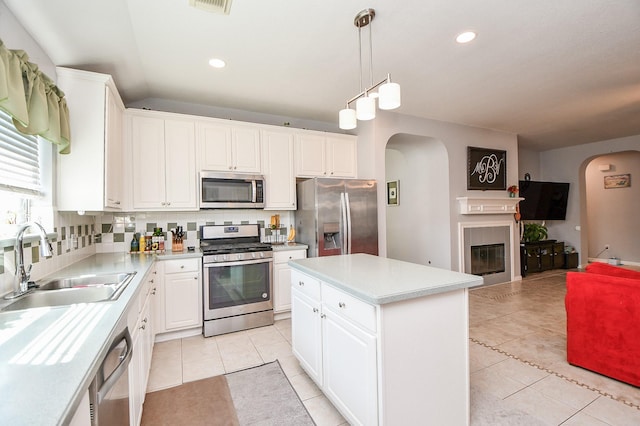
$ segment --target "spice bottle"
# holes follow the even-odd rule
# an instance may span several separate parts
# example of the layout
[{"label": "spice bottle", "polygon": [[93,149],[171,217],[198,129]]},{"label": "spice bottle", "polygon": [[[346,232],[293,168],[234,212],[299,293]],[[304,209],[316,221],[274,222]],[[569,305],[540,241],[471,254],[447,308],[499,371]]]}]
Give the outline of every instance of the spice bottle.
[{"label": "spice bottle", "polygon": [[140,252],[144,252],[146,249],[146,239],[144,233],[142,233],[140,234],[139,245],[139,250]]},{"label": "spice bottle", "polygon": [[139,251],[139,247],[138,234],[136,233],[134,233],[133,238],[131,242],[130,250],[133,254],[133,252],[137,252]]}]

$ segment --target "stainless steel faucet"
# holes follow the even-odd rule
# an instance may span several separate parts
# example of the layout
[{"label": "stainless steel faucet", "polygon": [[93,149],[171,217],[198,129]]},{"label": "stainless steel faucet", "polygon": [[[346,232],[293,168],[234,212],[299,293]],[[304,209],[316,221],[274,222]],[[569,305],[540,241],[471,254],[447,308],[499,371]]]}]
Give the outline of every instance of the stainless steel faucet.
[{"label": "stainless steel faucet", "polygon": [[31,227],[37,228],[40,238],[40,255],[43,257],[48,258],[52,256],[52,248],[44,229],[38,222],[27,222],[21,226],[17,233],[16,238],[15,248],[17,251],[17,261],[15,281],[16,283],[14,292],[4,297],[6,299],[12,299],[21,296],[29,291],[29,286],[30,274],[33,264],[29,265],[29,267],[25,269],[24,261],[23,242],[25,231]]}]

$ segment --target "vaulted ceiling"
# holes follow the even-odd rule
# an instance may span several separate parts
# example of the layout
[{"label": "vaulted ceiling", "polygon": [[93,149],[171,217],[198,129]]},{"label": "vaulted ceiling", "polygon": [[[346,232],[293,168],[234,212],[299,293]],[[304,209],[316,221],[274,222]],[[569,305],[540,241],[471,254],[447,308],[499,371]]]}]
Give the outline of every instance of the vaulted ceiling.
[{"label": "vaulted ceiling", "polygon": [[[126,104],[151,97],[250,111],[337,124],[337,113],[359,89],[358,34],[352,20],[361,9],[375,8],[376,14],[372,27],[374,83],[390,74],[402,87],[402,106],[393,112],[516,133],[523,148],[542,150],[640,134],[640,3],[636,0],[547,0],[529,1],[489,0],[405,0],[398,2],[375,0],[283,0],[261,1],[233,0],[229,15],[209,13],[189,6],[189,0],[3,0],[10,10],[43,48],[55,64],[112,74]],[[478,33],[475,41],[462,45],[455,42],[456,34],[469,29]],[[223,58],[228,65],[219,71],[207,65],[211,57]]]}]

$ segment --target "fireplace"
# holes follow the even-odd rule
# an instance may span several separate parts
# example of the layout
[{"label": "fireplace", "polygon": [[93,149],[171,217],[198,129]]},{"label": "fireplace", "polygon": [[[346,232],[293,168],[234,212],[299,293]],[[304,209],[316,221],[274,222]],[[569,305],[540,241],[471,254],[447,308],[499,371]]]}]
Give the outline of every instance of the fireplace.
[{"label": "fireplace", "polygon": [[470,247],[471,261],[471,274],[484,276],[483,275],[505,272],[505,244],[501,243],[493,244],[475,245]]},{"label": "fireplace", "polygon": [[490,221],[485,222],[459,222],[459,263],[461,272],[482,276],[485,284],[492,284],[508,282],[516,279],[514,274],[517,269],[514,264],[514,258],[519,248],[515,233],[513,221]]}]

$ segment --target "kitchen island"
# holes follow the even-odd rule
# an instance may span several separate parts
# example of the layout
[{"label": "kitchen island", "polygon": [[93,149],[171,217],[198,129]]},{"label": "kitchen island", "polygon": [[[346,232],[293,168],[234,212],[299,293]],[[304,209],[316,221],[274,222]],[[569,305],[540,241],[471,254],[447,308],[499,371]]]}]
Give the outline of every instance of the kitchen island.
[{"label": "kitchen island", "polygon": [[422,424],[468,425],[469,418],[468,289],[483,284],[481,277],[364,254],[303,259],[289,262],[292,269],[292,350],[303,368],[350,423],[367,425]]}]

